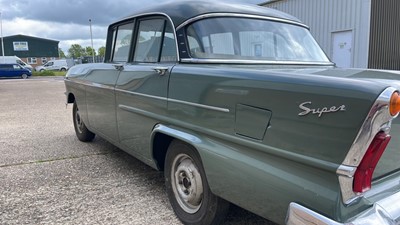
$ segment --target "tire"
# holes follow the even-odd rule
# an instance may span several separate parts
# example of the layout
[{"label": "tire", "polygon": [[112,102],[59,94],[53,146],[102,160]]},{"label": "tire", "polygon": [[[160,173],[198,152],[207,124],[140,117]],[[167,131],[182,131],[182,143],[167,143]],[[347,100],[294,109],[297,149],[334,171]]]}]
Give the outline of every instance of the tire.
[{"label": "tire", "polygon": [[73,105],[73,120],[75,132],[78,139],[83,142],[89,142],[93,140],[95,136],[95,134],[88,130],[83,121],[81,118],[76,102],[74,102]]},{"label": "tire", "polygon": [[61,72],[65,72],[66,70],[66,68],[61,68],[60,70]]},{"label": "tire", "polygon": [[44,72],[46,70],[42,69],[38,72]]},{"label": "tire", "polygon": [[28,77],[28,75],[26,74],[22,74],[21,77],[23,79],[27,79]]},{"label": "tire", "polygon": [[166,189],[169,200],[176,215],[184,224],[191,225],[204,225],[219,224],[224,220],[229,209],[229,203],[213,194],[209,188],[208,183],[200,157],[196,150],[191,146],[180,141],[174,140],[171,144],[166,155],[165,164],[165,181]]}]

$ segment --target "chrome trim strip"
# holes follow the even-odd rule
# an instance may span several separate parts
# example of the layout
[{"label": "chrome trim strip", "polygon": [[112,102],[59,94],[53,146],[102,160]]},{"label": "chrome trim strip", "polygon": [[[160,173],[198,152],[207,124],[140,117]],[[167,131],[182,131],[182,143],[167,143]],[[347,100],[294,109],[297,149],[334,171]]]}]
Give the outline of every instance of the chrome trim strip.
[{"label": "chrome trim strip", "polygon": [[345,204],[349,204],[358,198],[363,196],[363,194],[353,192],[353,182],[354,178],[353,176],[357,168],[366,152],[368,147],[377,133],[380,131],[390,132],[391,122],[394,117],[390,115],[389,109],[388,105],[389,105],[391,96],[397,89],[390,87],[384,90],[376,100],[370,110],[360,130],[344,160],[337,170],[336,172],[338,177],[343,201]]},{"label": "chrome trim strip", "polygon": [[164,100],[170,102],[176,103],[193,106],[205,109],[207,109],[222,112],[229,113],[230,111],[229,109],[218,107],[201,104],[190,102],[174,99],[157,96],[149,95],[135,92],[129,91],[124,90],[116,88],[116,91],[128,94],[135,95],[143,97],[151,98],[160,100]]},{"label": "chrome trim strip", "polygon": [[366,149],[369,145],[375,136],[377,132],[381,130],[385,130],[390,129],[391,124],[390,123],[393,118],[390,114],[388,106],[390,101],[391,95],[397,90],[393,87],[389,87],[382,92],[373,105],[359,132],[342,164],[350,166],[358,166],[367,149]]},{"label": "chrome trim strip", "polygon": [[171,102],[183,104],[197,107],[212,110],[227,113],[231,112],[230,111],[229,109],[223,108],[212,106],[206,105],[190,102],[180,100],[172,99],[168,99],[169,102]]},{"label": "chrome trim strip", "polygon": [[330,62],[312,62],[292,61],[282,61],[262,60],[254,60],[234,59],[211,59],[191,58],[183,58],[182,57],[181,62],[186,63],[213,63],[218,64],[216,63],[237,64],[267,64],[288,65],[307,65],[330,66],[334,66],[334,63]]},{"label": "chrome trim strip", "polygon": [[308,225],[312,224],[331,225],[339,225],[341,224],[326,217],[307,208],[296,203],[292,202],[291,202],[289,206],[288,213],[287,211],[286,225]]},{"label": "chrome trim strip", "polygon": [[64,81],[77,84],[84,85],[89,87],[100,88],[110,90],[115,90],[114,87],[115,86],[111,86],[103,84],[93,82],[85,80],[79,79],[75,79],[67,78],[69,79],[64,79]]},{"label": "chrome trim strip", "polygon": [[87,86],[96,88],[100,88],[110,90],[115,90],[114,86],[110,86],[102,84],[91,82],[89,82],[85,84]]},{"label": "chrome trim strip", "polygon": [[143,97],[151,98],[161,100],[167,101],[168,99],[169,98],[157,96],[145,94],[140,93],[136,92],[129,91],[121,89],[116,88],[115,90],[119,92],[125,93],[128,94],[135,95]]},{"label": "chrome trim strip", "polygon": [[[162,124],[157,124],[154,128],[151,133],[151,139],[153,140],[156,133],[159,133],[168,134],[168,135],[178,139],[183,140],[189,143],[201,143],[202,141],[201,139],[196,136],[193,135],[179,130],[178,129],[174,129],[170,127],[166,126]],[[154,143],[152,140],[152,144]]]},{"label": "chrome trim strip", "polygon": [[309,29],[310,28],[306,25],[302,23],[286,19],[273,17],[267,16],[256,15],[237,13],[207,13],[209,14],[205,14],[194,17],[187,20],[180,24],[176,29],[177,30],[178,30],[190,23],[194,22],[195,21],[207,18],[218,17],[239,17],[257,19],[261,19],[275,21],[280,22],[287,23],[304,27],[305,28]]},{"label": "chrome trim strip", "polygon": [[303,206],[293,202],[290,203],[289,208],[287,213],[286,224],[289,225],[308,225],[312,224],[335,225],[373,225],[377,224],[384,225],[396,225],[400,224],[400,205],[397,203],[400,202],[400,192],[397,192],[386,198],[380,200],[374,203],[372,207],[368,208],[356,217],[344,223],[340,223],[331,219]]}]

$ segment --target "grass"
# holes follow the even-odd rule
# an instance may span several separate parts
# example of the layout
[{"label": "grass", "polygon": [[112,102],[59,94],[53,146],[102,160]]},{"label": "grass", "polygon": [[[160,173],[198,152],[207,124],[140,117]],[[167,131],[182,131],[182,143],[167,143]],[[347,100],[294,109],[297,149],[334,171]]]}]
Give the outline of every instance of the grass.
[{"label": "grass", "polygon": [[37,71],[33,71],[32,74],[34,76],[65,76],[66,72],[60,71],[50,71],[46,70],[42,72]]}]

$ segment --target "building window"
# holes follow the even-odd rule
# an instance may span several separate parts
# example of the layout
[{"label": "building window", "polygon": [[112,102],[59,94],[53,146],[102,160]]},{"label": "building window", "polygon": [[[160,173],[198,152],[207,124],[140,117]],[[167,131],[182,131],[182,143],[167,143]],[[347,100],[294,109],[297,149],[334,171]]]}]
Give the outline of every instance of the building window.
[{"label": "building window", "polygon": [[42,64],[45,64],[47,62],[47,58],[46,57],[42,57],[41,60]]},{"label": "building window", "polygon": [[35,57],[30,57],[32,58],[28,58],[28,63],[31,64],[37,64],[37,58]]}]

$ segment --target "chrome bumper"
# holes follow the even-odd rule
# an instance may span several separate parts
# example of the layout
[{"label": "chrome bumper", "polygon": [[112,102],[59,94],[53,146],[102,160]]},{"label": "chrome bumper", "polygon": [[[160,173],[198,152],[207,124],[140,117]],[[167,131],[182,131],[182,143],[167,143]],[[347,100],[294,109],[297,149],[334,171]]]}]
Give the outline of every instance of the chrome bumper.
[{"label": "chrome bumper", "polygon": [[340,223],[335,221],[315,212],[296,203],[291,203],[289,207],[286,223],[288,225],[377,225],[375,224],[384,225],[400,225],[400,191],[390,196],[377,202],[369,209],[365,211],[360,214],[355,218],[345,223]]}]

